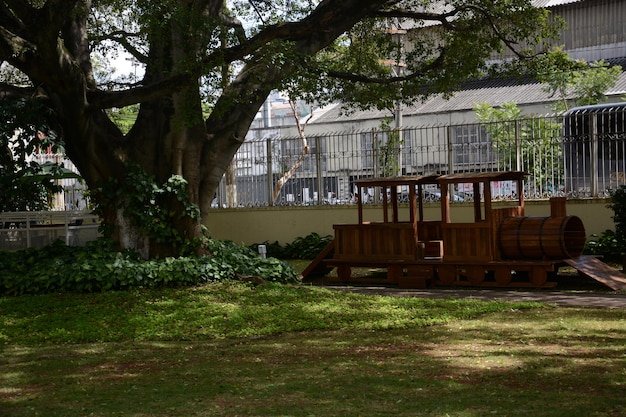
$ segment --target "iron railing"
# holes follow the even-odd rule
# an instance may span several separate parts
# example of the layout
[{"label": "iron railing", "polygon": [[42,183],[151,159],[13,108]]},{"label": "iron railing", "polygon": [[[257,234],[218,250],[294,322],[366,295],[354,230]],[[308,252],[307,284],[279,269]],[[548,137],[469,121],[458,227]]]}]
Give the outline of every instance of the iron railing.
[{"label": "iron railing", "polygon": [[[303,154],[304,142],[301,137],[281,137],[279,129],[253,130],[258,138],[247,140],[238,151],[227,174],[222,180],[213,203],[214,207],[294,206],[355,203],[355,181],[364,178],[398,175],[418,175],[507,170],[525,171],[529,173],[524,190],[527,198],[544,198],[561,195],[572,197],[607,197],[611,191],[626,184],[626,103],[574,109],[563,116],[533,117],[501,122],[412,127],[390,130],[377,129],[307,135],[308,152]],[[81,184],[73,180],[63,181],[64,195],[54,204],[57,209],[82,209],[86,207]],[[471,197],[471,190],[460,185],[456,191],[459,201]],[[62,155],[43,155],[38,162],[61,161]],[[371,195],[362,196],[369,201],[377,201],[376,191],[372,190]],[[63,159],[66,168],[75,170],[70,161]],[[428,195],[437,197],[438,191],[432,188]],[[283,187],[276,187],[283,179]]]},{"label": "iron railing", "polygon": [[[213,207],[237,207],[339,204],[349,204],[355,201],[355,180],[390,175],[416,175],[509,170],[529,172],[524,191],[527,198],[545,198],[558,195],[573,197],[605,197],[613,190],[626,183],[626,139],[624,106],[608,118],[585,116],[535,117],[496,123],[483,123],[422,127],[408,127],[387,131],[378,129],[350,132],[336,132],[307,136],[308,152],[302,156],[303,140],[299,137],[280,137],[275,129],[263,137],[246,141],[235,156],[231,177],[224,177],[214,200]],[[279,181],[301,157],[300,165],[284,183],[274,198],[274,192]],[[400,135],[401,141],[390,141],[391,135]],[[461,187],[457,192],[461,197],[468,192]],[[388,143],[400,143],[393,149],[389,149]]]}]

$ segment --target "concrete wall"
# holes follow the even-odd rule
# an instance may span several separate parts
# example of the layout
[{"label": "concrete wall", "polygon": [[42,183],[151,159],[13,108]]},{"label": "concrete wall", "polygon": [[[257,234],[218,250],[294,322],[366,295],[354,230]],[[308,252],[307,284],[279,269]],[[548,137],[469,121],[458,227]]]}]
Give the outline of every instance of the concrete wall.
[{"label": "concrete wall", "polygon": [[[277,207],[245,209],[223,209],[212,211],[207,226],[212,237],[222,240],[231,240],[238,243],[248,244],[277,241],[282,244],[290,243],[298,237],[303,237],[315,232],[323,236],[333,234],[333,224],[352,224],[358,221],[356,205],[339,206],[315,206],[281,208]],[[583,221],[588,238],[593,234],[599,234],[608,229],[615,229],[612,217],[614,213],[607,206],[609,199],[582,199],[568,201],[566,214],[579,216]],[[549,201],[527,201],[525,203],[525,215],[530,216],[548,216],[550,212]],[[469,203],[454,204],[450,213],[453,221],[470,221],[473,217],[473,206]],[[364,208],[364,221],[375,221],[383,219],[380,205]],[[425,208],[425,219],[440,219],[440,209],[438,204],[432,203]]]}]

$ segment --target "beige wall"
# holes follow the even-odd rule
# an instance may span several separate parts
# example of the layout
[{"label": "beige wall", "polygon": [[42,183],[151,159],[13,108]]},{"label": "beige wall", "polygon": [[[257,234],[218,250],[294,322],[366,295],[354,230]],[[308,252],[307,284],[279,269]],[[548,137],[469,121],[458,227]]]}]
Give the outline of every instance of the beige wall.
[{"label": "beige wall", "polygon": [[[282,244],[290,243],[298,237],[303,237],[315,232],[323,236],[333,234],[333,224],[345,224],[356,223],[358,219],[356,206],[326,206],[277,208],[225,209],[216,210],[211,213],[207,226],[212,237],[222,240],[231,240],[239,243],[248,244],[277,241]],[[613,211],[606,207],[610,201],[606,199],[582,199],[580,200],[569,200],[567,206],[567,214],[582,218],[588,238],[591,234],[599,234],[608,229],[614,229]],[[527,216],[546,216],[550,214],[549,201],[526,201],[525,210]],[[472,213],[472,204],[459,204],[452,207],[451,214],[453,221],[471,221]],[[381,206],[364,209],[364,219],[371,221],[380,220],[382,216]],[[439,219],[439,204],[429,204],[425,211],[425,219]]]}]

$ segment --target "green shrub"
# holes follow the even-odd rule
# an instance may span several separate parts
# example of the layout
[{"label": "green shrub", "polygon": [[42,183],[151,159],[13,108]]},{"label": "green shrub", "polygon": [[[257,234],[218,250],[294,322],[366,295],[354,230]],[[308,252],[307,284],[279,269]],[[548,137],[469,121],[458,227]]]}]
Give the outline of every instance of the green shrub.
[{"label": "green shrub", "polygon": [[41,249],[29,249],[13,252],[1,252],[0,257],[0,295],[41,294],[55,292],[96,292],[134,288],[152,288],[166,286],[187,286],[232,279],[241,276],[258,276],[267,281],[284,283],[289,282],[297,282],[297,273],[290,265],[273,258],[263,259],[247,247],[228,242],[208,241],[207,245],[213,256],[170,257],[156,260],[143,260],[134,252],[116,252],[108,241],[101,240],[82,247],[67,247],[60,241]]},{"label": "green shrub", "polygon": [[623,249],[626,245],[626,186],[622,186],[612,192],[611,193],[611,203],[607,206],[615,212],[613,218],[615,225],[615,238],[621,245]]},{"label": "green shrub", "polygon": [[602,256],[606,261],[622,262],[626,253],[626,186],[622,186],[611,192],[611,202],[607,207],[613,210],[614,214],[613,218],[615,226],[615,231],[611,230],[606,230],[599,236],[594,234],[590,240],[586,243],[584,253],[589,254]]},{"label": "green shrub", "polygon": [[327,236],[323,237],[316,233],[313,233],[305,237],[296,238],[291,244],[287,244],[285,248],[286,255],[288,255],[289,259],[314,259],[332,240],[332,236]]},{"label": "green shrub", "polygon": [[624,256],[624,248],[622,243],[618,240],[614,231],[610,230],[606,230],[601,235],[593,234],[590,240],[586,243],[584,253],[586,254],[602,256],[606,261],[621,262]]},{"label": "green shrub", "polygon": [[584,253],[591,255],[595,255],[602,256],[606,261],[619,262],[623,262],[626,251],[626,186],[622,186],[611,192],[611,202],[607,207],[613,210],[613,221],[615,224],[615,230],[606,230],[599,235],[595,234],[591,235],[591,239],[586,243]]},{"label": "green shrub", "polygon": [[283,247],[278,242],[270,243],[266,241],[260,244],[256,243],[250,246],[251,251],[258,252],[258,245],[265,245],[267,250],[267,256],[270,256],[282,259],[301,259],[308,260],[313,259],[333,240],[332,236],[321,236],[314,232],[305,237],[297,237],[292,243],[288,243]]},{"label": "green shrub", "polygon": [[208,240],[207,246],[214,258],[218,258],[232,267],[236,274],[258,276],[268,281],[275,282],[293,282],[297,281],[297,273],[290,264],[279,260],[273,257],[261,258],[258,253],[245,246],[238,245],[231,241]]}]

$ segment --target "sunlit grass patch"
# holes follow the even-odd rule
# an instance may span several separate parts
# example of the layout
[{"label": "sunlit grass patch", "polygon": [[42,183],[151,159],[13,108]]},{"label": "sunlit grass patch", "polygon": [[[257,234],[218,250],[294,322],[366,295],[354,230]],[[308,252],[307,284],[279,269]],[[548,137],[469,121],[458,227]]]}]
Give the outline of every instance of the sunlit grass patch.
[{"label": "sunlit grass patch", "polygon": [[514,304],[495,301],[459,300],[443,300],[370,296],[344,293],[317,287],[295,286],[276,284],[255,287],[238,283],[216,283],[192,288],[137,290],[96,294],[56,294],[0,299],[0,339],[7,343],[40,344],[168,340],[206,340],[223,338],[261,336],[294,331],[337,329],[387,329],[431,325],[507,309],[537,307],[537,303],[522,303]]},{"label": "sunlit grass patch", "polygon": [[140,290],[87,295],[71,294],[0,299],[0,414],[14,417],[75,415],[156,417],[167,416],[323,416],[480,417],[491,415],[514,417],[577,417],[626,415],[622,391],[626,385],[626,309],[563,309],[536,304],[470,300],[402,298],[354,294],[314,287],[275,285],[253,287],[239,283],[223,283],[183,289]]}]

